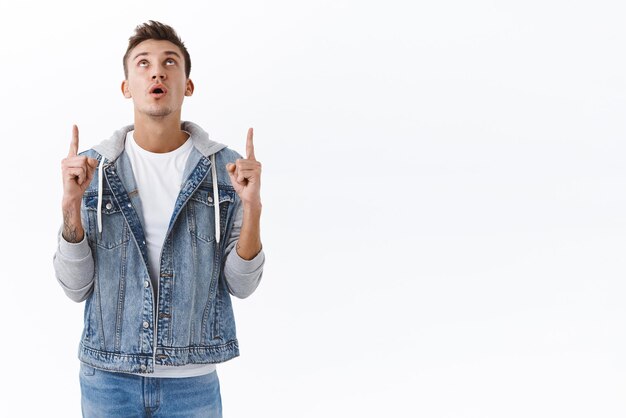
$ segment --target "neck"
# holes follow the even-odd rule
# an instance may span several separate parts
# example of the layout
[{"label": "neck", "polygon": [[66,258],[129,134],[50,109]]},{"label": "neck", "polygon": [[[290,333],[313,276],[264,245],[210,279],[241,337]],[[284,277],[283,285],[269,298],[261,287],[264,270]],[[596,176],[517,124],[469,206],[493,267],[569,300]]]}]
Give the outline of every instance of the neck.
[{"label": "neck", "polygon": [[134,138],[136,142],[141,148],[154,153],[163,153],[170,152],[180,147],[188,138],[188,134],[181,130],[181,124],[180,115],[172,114],[161,117],[154,117],[142,114],[135,113],[134,124]]}]

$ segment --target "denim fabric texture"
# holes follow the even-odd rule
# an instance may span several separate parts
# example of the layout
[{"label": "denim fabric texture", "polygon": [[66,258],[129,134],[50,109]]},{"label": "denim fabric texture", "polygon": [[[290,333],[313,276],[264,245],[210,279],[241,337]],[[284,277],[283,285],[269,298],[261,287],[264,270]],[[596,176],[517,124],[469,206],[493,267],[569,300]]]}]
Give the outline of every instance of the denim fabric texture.
[{"label": "denim fabric texture", "polygon": [[[95,265],[93,288],[87,293],[84,315],[84,326],[79,349],[81,363],[103,370],[118,372],[151,373],[155,365],[176,366],[192,363],[221,363],[239,355],[234,316],[228,286],[223,275],[224,252],[240,200],[231,185],[225,166],[241,156],[225,147],[215,153],[219,197],[214,195],[210,156],[202,153],[202,147],[195,146],[189,157],[180,191],[162,250],[158,289],[154,289],[148,272],[147,248],[142,227],[142,208],[128,157],[123,151],[112,161],[93,149],[81,154],[100,160],[104,158],[101,214],[103,227],[101,235],[97,230],[98,171],[84,194],[81,214]],[[219,203],[221,236],[218,244],[215,236],[215,207]],[[121,138],[133,126],[129,126],[115,134]],[[188,123],[184,129],[195,132],[195,125]]]},{"label": "denim fabric texture", "polygon": [[86,418],[141,418],[145,417],[160,418],[222,418],[222,409],[219,379],[216,372],[196,377],[180,378],[153,378],[121,373],[103,371],[81,363],[80,375],[81,399],[82,416]]}]

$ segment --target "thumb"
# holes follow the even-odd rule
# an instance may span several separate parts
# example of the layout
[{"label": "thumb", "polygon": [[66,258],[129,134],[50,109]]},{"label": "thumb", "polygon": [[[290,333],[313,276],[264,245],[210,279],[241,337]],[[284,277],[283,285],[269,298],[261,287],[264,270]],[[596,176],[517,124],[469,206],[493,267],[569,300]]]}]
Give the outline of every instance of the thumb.
[{"label": "thumb", "polygon": [[99,163],[97,159],[92,158],[88,158],[87,161],[88,169],[87,176],[86,181],[87,179],[87,184],[90,184],[93,177],[95,173],[95,171]]},{"label": "thumb", "polygon": [[232,187],[236,187],[237,182],[235,173],[236,169],[236,168],[235,164],[230,163],[226,165],[227,171],[228,174],[231,182]]}]

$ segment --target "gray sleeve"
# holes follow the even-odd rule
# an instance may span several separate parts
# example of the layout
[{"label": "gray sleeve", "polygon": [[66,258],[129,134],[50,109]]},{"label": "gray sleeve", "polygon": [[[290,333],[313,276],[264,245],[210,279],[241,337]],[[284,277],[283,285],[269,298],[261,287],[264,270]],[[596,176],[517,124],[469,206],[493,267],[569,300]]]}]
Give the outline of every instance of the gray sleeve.
[{"label": "gray sleeve", "polygon": [[70,243],[65,240],[62,235],[62,230],[59,230],[58,237],[58,246],[53,258],[53,262],[56,278],[67,296],[75,302],[82,302],[88,297],[92,290],[94,279],[94,263],[92,253],[87,241],[85,233],[82,241],[77,243]]},{"label": "gray sleeve", "polygon": [[239,238],[243,217],[243,209],[239,203],[235,216],[232,229],[228,241],[225,252],[225,257],[224,274],[229,291],[232,295],[242,299],[248,297],[255,291],[259,284],[262,276],[265,257],[263,249],[251,260],[245,260],[238,255],[236,249],[236,245]]}]

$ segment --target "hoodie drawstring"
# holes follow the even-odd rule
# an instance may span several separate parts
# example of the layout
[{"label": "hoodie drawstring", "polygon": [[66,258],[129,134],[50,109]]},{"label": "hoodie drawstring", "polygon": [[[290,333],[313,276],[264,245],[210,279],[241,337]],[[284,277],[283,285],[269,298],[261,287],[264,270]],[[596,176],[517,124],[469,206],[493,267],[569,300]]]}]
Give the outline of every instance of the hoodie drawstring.
[{"label": "hoodie drawstring", "polygon": [[102,198],[103,190],[102,192],[103,180],[103,169],[104,157],[101,157],[98,169],[98,190],[97,213],[97,223],[98,231],[101,237],[102,231],[102,216],[101,212],[102,204]]},{"label": "hoodie drawstring", "polygon": [[219,197],[217,177],[217,172],[215,160],[215,154],[212,154],[211,156],[213,192],[214,197],[215,223],[215,233],[216,241],[219,245],[220,239],[220,218]]}]

